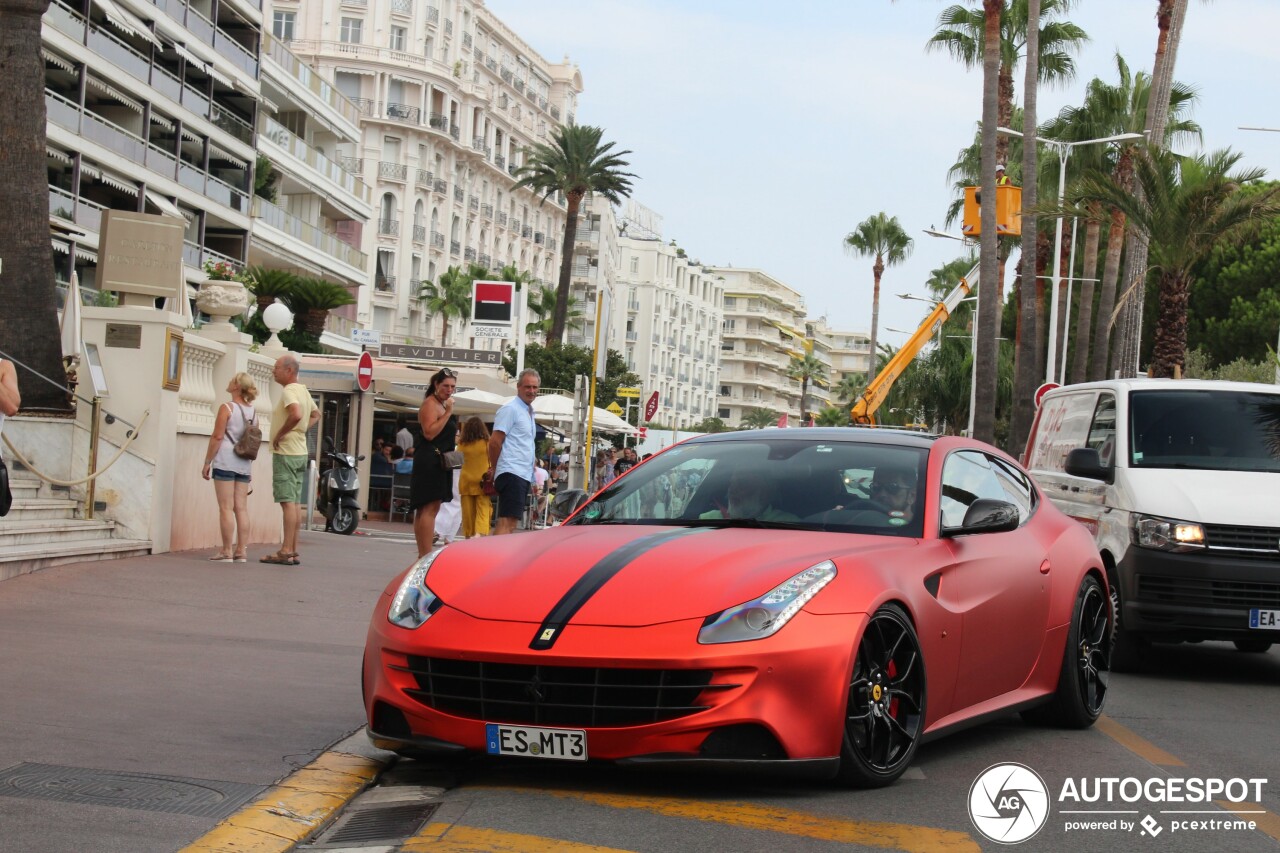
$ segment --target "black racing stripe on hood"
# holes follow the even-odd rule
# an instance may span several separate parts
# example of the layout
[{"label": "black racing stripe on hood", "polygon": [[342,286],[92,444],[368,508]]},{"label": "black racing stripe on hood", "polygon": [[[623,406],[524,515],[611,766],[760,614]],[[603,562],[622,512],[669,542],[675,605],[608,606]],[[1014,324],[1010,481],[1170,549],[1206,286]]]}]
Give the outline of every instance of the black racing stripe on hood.
[{"label": "black racing stripe on hood", "polygon": [[578,579],[546,616],[529,647],[533,650],[546,650],[553,647],[562,630],[583,605],[592,598],[599,589],[637,557],[667,542],[684,536],[706,531],[714,528],[686,528],[672,531],[666,531],[639,538],[606,555]]}]

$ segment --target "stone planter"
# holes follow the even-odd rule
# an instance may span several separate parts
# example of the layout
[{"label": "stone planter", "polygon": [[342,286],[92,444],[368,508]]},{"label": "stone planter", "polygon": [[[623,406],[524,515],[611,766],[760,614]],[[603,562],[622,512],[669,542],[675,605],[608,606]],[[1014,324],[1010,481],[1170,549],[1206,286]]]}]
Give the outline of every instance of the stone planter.
[{"label": "stone planter", "polygon": [[251,295],[247,288],[239,282],[227,280],[209,280],[201,285],[195,301],[199,310],[213,318],[211,325],[230,325],[229,318],[244,314],[251,302]]}]

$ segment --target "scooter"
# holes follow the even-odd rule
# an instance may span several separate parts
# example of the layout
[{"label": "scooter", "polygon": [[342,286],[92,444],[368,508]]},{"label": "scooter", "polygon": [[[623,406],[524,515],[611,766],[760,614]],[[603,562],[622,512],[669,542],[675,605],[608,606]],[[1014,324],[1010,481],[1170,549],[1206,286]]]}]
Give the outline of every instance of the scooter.
[{"label": "scooter", "polygon": [[357,499],[359,485],[356,463],[366,457],[334,452],[332,440],[326,437],[324,445],[326,457],[332,460],[332,466],[321,473],[318,494],[318,508],[326,520],[325,531],[348,535],[352,534],[357,528],[361,508]]}]

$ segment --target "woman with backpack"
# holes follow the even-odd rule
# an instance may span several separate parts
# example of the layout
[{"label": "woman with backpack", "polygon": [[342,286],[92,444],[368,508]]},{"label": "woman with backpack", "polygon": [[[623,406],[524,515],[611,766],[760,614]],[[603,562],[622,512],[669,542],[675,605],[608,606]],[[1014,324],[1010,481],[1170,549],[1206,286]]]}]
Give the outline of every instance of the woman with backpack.
[{"label": "woman with backpack", "polygon": [[246,562],[249,533],[249,519],[247,504],[253,461],[257,454],[261,433],[253,403],[258,393],[254,380],[246,372],[239,372],[232,378],[226,389],[232,399],[220,405],[206,453],[202,474],[205,480],[213,479],[219,510],[219,520],[222,548],[209,559],[216,562]]}]

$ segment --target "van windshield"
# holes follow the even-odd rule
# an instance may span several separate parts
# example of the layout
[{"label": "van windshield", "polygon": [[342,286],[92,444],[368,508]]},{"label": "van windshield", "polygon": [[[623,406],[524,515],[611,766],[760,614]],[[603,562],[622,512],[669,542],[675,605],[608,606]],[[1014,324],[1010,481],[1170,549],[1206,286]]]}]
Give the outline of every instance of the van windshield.
[{"label": "van windshield", "polygon": [[1131,427],[1131,467],[1280,472],[1280,394],[1187,389],[1183,390],[1136,391],[1130,395]]}]

